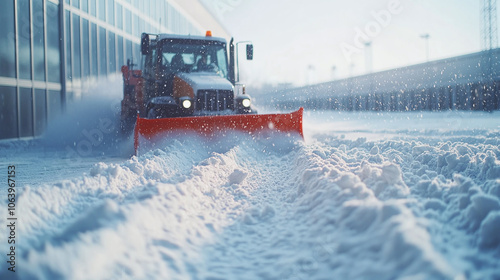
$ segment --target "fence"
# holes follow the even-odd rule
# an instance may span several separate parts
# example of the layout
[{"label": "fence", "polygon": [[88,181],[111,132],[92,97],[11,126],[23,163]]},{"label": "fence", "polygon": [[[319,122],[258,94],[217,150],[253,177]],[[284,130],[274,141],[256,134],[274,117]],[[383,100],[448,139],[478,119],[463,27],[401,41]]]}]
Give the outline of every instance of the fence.
[{"label": "fence", "polygon": [[426,110],[430,111],[445,110],[478,110],[491,111],[500,109],[500,64],[498,60],[500,49],[497,49],[411,66],[310,86],[286,90],[278,93],[272,101],[275,106],[282,109],[295,108],[301,106],[307,109],[323,109],[357,111],[369,110],[376,111],[419,111]]}]

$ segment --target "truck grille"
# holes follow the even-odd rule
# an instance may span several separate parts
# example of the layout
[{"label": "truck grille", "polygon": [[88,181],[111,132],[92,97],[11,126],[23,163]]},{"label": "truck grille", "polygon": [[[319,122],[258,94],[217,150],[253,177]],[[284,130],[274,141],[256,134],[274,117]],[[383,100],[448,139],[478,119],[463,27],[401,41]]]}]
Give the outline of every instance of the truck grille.
[{"label": "truck grille", "polygon": [[197,92],[196,103],[196,110],[211,111],[221,111],[231,109],[229,110],[234,110],[234,98],[232,90],[200,90]]}]

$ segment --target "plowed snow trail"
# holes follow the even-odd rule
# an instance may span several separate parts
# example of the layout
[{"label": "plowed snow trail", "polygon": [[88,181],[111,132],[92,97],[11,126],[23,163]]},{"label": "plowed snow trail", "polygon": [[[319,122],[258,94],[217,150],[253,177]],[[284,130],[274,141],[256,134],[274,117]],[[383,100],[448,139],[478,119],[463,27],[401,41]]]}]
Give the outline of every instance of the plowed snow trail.
[{"label": "plowed snow trail", "polygon": [[209,244],[203,251],[203,257],[197,265],[201,270],[200,279],[257,279],[261,278],[276,279],[283,274],[283,268],[279,268],[281,262],[294,265],[295,261],[300,261],[301,257],[297,258],[288,254],[295,251],[294,237],[287,234],[293,234],[289,227],[297,229],[289,219],[290,207],[290,192],[294,190],[294,158],[300,148],[296,146],[294,151],[284,154],[267,153],[252,149],[238,148],[236,162],[241,170],[232,174],[245,177],[243,181],[235,180],[224,187],[242,204],[242,210],[226,228],[218,235],[213,244]]}]

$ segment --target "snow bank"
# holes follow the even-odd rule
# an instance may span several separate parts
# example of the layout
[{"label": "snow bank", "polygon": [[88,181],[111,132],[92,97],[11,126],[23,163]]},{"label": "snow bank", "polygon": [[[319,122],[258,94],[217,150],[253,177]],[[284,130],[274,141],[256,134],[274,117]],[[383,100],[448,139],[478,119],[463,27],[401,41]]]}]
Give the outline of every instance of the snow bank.
[{"label": "snow bank", "polygon": [[[448,269],[442,270],[445,266],[438,266],[435,271],[440,275],[447,271],[451,275],[463,277],[467,279],[497,279],[500,275],[495,260],[500,251],[496,221],[500,202],[499,189],[500,145],[499,128],[497,120],[498,114],[483,114],[484,120],[478,119],[479,115],[458,116],[458,120],[444,120],[448,123],[456,123],[456,126],[433,130],[441,120],[427,124],[425,129],[420,129],[420,123],[406,122],[401,118],[410,114],[397,114],[391,121],[398,120],[396,128],[375,124],[370,132],[374,141],[366,141],[366,138],[356,138],[360,133],[355,130],[357,125],[352,118],[347,120],[353,129],[350,133],[341,129],[339,134],[310,131],[329,152],[315,153],[335,158],[334,167],[344,166],[358,177],[349,174],[351,189],[371,190],[378,200],[388,204],[396,199],[410,210],[421,230],[428,235],[427,244],[422,240],[416,243],[425,254],[420,255],[446,260],[442,262],[433,261],[433,265],[447,263]],[[381,181],[384,166],[391,166],[392,174],[389,178],[397,178],[399,169],[402,178],[399,192],[394,191],[386,196],[380,196],[377,185],[382,183],[387,185],[389,181]],[[377,220],[372,209],[368,219],[354,215],[354,222],[347,225],[357,230],[361,224],[362,234],[367,233]],[[416,132],[400,135],[399,126],[412,127]],[[362,126],[366,127],[372,120],[363,119]],[[358,212],[357,208],[351,206],[353,214]],[[323,124],[323,131],[328,130],[328,125]],[[411,221],[412,217],[405,217],[404,221]],[[375,228],[380,229],[384,227],[378,224]],[[337,119],[336,126],[343,123]],[[434,250],[422,250],[429,247]],[[426,280],[430,276],[423,276]]]},{"label": "snow bank", "polygon": [[[198,235],[209,236],[216,227],[210,222],[210,218],[202,210],[210,209],[218,213],[210,204],[207,208],[199,207],[204,201],[192,200],[197,197],[205,199],[204,192],[219,192],[210,188],[201,191],[197,175],[190,179],[193,183],[178,184],[188,178],[194,162],[210,161],[208,169],[201,175],[210,177],[217,171],[214,162],[219,158],[212,155],[197,144],[175,141],[163,150],[155,150],[140,158],[135,157],[121,164],[111,164],[97,163],[91,169],[88,176],[52,186],[47,185],[35,189],[27,188],[20,197],[19,208],[23,210],[23,223],[19,233],[28,240],[20,245],[25,264],[30,264],[19,274],[23,277],[77,279],[88,278],[97,279],[119,277],[149,279],[161,276],[165,279],[174,272],[162,265],[172,254],[172,262],[170,268],[175,267],[176,253],[166,253],[170,248],[177,252],[192,242],[203,242]],[[225,173],[226,181],[235,170],[229,168]],[[144,261],[152,257],[157,260],[150,265]],[[192,219],[199,210],[198,219]],[[128,269],[122,270],[124,264]],[[101,255],[97,252],[107,252]]]},{"label": "snow bank", "polygon": [[[325,149],[318,147],[314,150],[305,152],[297,158],[296,172],[301,186],[294,199],[300,210],[296,217],[309,226],[308,233],[311,239],[310,243],[318,247],[323,254],[327,253],[328,257],[317,259],[318,267],[324,266],[320,262],[325,262],[324,274],[314,275],[318,278],[329,277],[328,268],[336,267],[332,277],[342,279],[388,279],[408,277],[418,277],[422,272],[426,279],[444,279],[453,277],[454,273],[445,260],[433,247],[430,236],[421,220],[412,213],[408,206],[410,194],[409,189],[402,180],[401,170],[393,163],[371,164],[361,158],[360,150],[356,150],[360,163],[353,166],[349,163],[351,151],[340,149]],[[369,158],[373,153],[371,149],[366,151],[365,158]],[[323,150],[322,157],[315,154],[316,150]],[[314,241],[322,238],[328,238],[318,244]],[[359,268],[356,264],[362,264]]]}]

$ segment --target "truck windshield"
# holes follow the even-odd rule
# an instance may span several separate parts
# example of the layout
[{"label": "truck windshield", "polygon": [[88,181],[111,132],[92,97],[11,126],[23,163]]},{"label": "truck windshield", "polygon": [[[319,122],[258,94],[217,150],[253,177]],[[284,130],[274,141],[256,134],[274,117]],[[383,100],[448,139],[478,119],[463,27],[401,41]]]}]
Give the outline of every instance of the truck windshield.
[{"label": "truck windshield", "polygon": [[170,39],[162,41],[161,50],[158,61],[165,72],[173,73],[180,72],[209,72],[218,74],[222,77],[227,78],[228,73],[226,49],[225,44],[221,42],[202,40],[179,40]]}]

